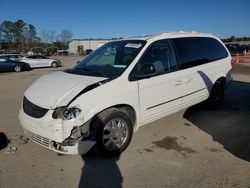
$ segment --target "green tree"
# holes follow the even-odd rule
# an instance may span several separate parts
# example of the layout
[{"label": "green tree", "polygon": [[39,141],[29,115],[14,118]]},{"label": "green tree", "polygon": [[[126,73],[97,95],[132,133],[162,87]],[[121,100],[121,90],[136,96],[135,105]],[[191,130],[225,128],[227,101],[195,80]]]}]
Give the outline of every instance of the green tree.
[{"label": "green tree", "polygon": [[17,48],[21,49],[23,46],[24,41],[25,43],[24,36],[24,32],[26,28],[26,23],[22,20],[16,20],[18,21],[14,22],[14,36]]},{"label": "green tree", "polygon": [[10,21],[5,21],[1,24],[0,28],[2,35],[2,40],[8,44],[8,48],[10,49],[12,48],[12,44],[14,35],[14,23]]},{"label": "green tree", "polygon": [[36,36],[37,34],[35,26],[31,24],[29,24],[28,27],[28,35],[27,39],[28,47],[31,48],[36,41]]}]

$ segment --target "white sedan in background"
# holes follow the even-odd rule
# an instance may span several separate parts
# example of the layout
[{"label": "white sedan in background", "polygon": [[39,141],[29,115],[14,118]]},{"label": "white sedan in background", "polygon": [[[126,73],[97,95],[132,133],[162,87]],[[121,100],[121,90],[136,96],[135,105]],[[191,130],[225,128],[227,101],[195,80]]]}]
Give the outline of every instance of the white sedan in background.
[{"label": "white sedan in background", "polygon": [[31,68],[44,67],[51,67],[55,68],[61,66],[62,66],[62,64],[59,60],[53,59],[50,58],[45,56],[39,55],[32,55],[25,57],[19,59],[22,61],[29,64]]}]

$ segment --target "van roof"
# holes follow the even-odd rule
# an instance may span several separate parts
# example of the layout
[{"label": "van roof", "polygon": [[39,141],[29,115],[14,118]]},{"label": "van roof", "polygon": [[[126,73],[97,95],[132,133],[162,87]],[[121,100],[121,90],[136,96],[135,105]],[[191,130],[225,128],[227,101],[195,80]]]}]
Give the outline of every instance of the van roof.
[{"label": "van roof", "polygon": [[179,32],[165,32],[150,34],[144,35],[133,37],[124,38],[125,40],[128,39],[146,40],[154,39],[167,38],[183,37],[198,36],[204,37],[207,36],[211,37],[213,35],[206,33],[200,33],[195,31],[187,32],[181,31],[177,31]]}]

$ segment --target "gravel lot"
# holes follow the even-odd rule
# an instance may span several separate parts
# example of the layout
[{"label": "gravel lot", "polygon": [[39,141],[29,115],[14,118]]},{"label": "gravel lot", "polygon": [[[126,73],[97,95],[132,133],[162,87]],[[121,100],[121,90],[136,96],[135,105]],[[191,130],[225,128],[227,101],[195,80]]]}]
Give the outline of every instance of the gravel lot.
[{"label": "gravel lot", "polygon": [[7,148],[0,150],[0,188],[21,187],[90,187],[125,187],[129,188],[136,187],[176,187],[180,188],[195,187],[229,187],[250,188],[250,64],[238,64],[233,67],[234,81],[226,91],[225,96],[225,102],[222,108],[216,111],[208,111],[202,105],[198,105],[142,127],[135,134],[129,147],[119,158],[107,159],[88,156],[73,156],[59,155],[30,141],[24,139],[22,130],[18,121],[18,112],[20,108],[24,92],[31,83],[42,75],[73,66],[76,61],[82,58],[77,56],[59,57],[64,63],[64,67],[56,69],[49,68],[37,69],[28,72],[14,73],[0,73],[0,80],[0,132],[4,132],[12,142],[8,146],[18,147],[15,153],[7,153]]}]

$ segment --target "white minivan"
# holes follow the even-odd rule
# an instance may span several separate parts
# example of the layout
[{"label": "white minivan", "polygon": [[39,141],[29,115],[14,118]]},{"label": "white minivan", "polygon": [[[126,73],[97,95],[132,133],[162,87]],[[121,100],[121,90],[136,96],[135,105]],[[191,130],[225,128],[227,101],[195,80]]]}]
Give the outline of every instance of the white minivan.
[{"label": "white minivan", "polygon": [[224,45],[219,39],[209,34],[190,32],[171,32],[113,41],[102,46],[85,58],[71,69],[52,73],[41,77],[30,86],[25,92],[19,118],[24,131],[31,140],[47,148],[63,154],[86,154],[93,146],[93,150],[103,155],[112,156],[118,155],[126,149],[130,142],[133,134],[140,126],[144,125],[206,100],[210,107],[217,108],[223,103],[224,90],[232,79],[231,72],[231,57]]}]

